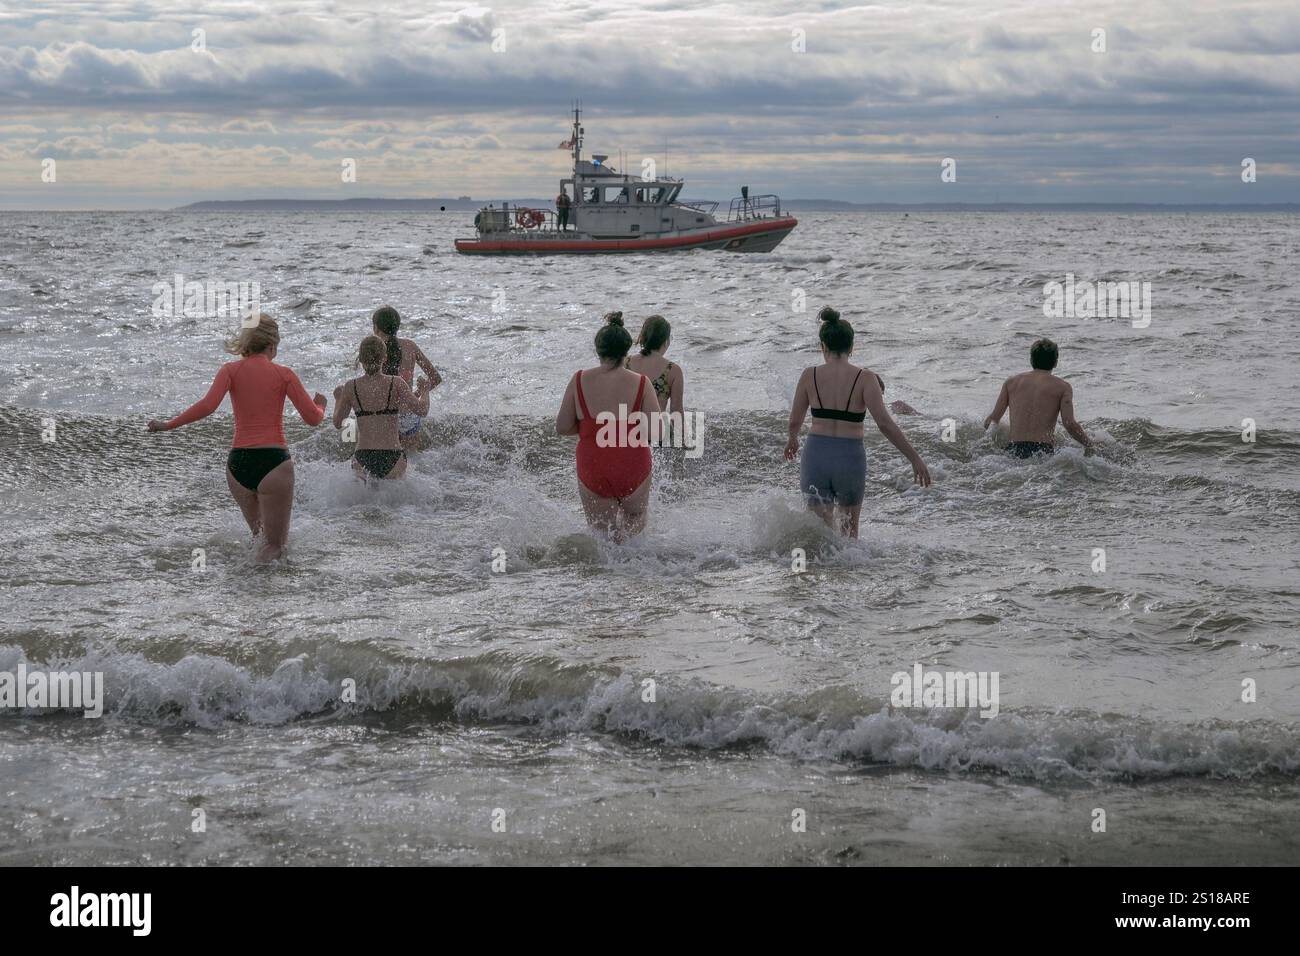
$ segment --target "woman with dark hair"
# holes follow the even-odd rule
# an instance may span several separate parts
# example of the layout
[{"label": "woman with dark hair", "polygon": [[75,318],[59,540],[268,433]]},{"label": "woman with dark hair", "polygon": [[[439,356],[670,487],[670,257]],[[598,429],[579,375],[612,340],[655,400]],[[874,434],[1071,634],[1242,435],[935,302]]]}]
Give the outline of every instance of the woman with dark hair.
[{"label": "woman with dark hair", "polygon": [[[401,323],[401,316],[395,308],[385,305],[377,309],[372,315],[373,333],[380,338],[385,347],[385,359],[381,371],[386,375],[399,375],[408,387],[414,386],[414,369],[417,364],[428,378],[430,390],[441,384],[442,379],[437,370],[413,340],[398,337],[397,332]],[[403,451],[414,451],[427,407],[425,412],[418,414],[407,412],[400,413],[397,420],[399,438]]]},{"label": "woman with dark hair", "polygon": [[683,411],[682,397],[684,389],[684,377],[680,367],[664,357],[671,342],[671,325],[662,315],[652,315],[645,320],[636,342],[639,347],[639,355],[632,355],[626,361],[626,367],[635,372],[646,375],[651,381],[662,411],[667,412],[671,409],[679,412]]},{"label": "woman with dark hair", "polygon": [[286,546],[293,500],[294,472],[283,429],[283,407],[286,397],[291,400],[306,423],[315,426],[325,419],[326,398],[319,393],[310,399],[295,372],[274,362],[280,338],[276,322],[263,313],[255,326],[245,328],[225,345],[228,352],[241,356],[240,360],[223,364],[205,397],[168,422],[153,420],[148,423],[149,432],[171,430],[212,415],[229,391],[235,420],[234,438],[227,462],[227,484],[253,535],[264,535],[255,560],[262,564],[279,558]]},{"label": "woman with dark hair", "polygon": [[[810,410],[813,420],[800,467],[800,484],[808,506],[829,525],[854,538],[858,536],[860,510],[865,493],[866,458],[863,443],[863,423],[869,411],[878,428],[912,464],[915,482],[928,487],[931,482],[927,467],[888,412],[883,400],[882,380],[872,371],[849,363],[854,337],[852,326],[829,306],[819,312],[823,366],[804,369],[797,386],[789,420],[788,442],[784,454],[791,461],[799,454],[799,432]],[[840,510],[838,523],[834,519],[837,505]]]},{"label": "woman with dark hair", "polygon": [[621,312],[610,312],[595,337],[595,350],[601,364],[575,373],[566,390],[555,424],[558,435],[579,435],[576,458],[580,497],[590,525],[620,541],[645,529],[652,470],[648,416],[661,410],[646,376],[623,367],[633,341],[623,325]]},{"label": "woman with dark hair", "polygon": [[395,479],[404,477],[407,464],[406,455],[399,438],[399,415],[404,412],[421,416],[427,414],[430,383],[422,377],[415,392],[398,376],[384,373],[387,344],[377,336],[369,336],[361,342],[358,360],[366,373],[343,384],[335,392],[336,402],[333,420],[335,428],[341,428],[349,412],[355,412],[357,433],[353,469],[360,478]]}]

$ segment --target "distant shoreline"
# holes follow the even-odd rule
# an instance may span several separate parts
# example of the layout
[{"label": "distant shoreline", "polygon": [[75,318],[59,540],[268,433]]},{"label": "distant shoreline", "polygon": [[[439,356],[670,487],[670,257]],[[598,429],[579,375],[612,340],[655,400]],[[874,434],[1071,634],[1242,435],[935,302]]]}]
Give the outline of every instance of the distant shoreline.
[{"label": "distant shoreline", "polygon": [[[989,203],[856,203],[844,201],[813,199],[793,199],[782,202],[782,209],[794,212],[884,212],[907,213],[976,212],[1061,212],[1106,213],[1141,212],[1300,213],[1300,203],[1217,204],[1213,203]],[[76,209],[0,209],[7,213],[34,212],[92,212],[115,213],[167,212],[314,212],[325,213],[348,212],[474,212],[488,204],[549,207],[552,201],[534,198],[480,200],[461,198],[377,198],[327,199],[263,199],[202,201],[171,208],[99,209],[91,207]]]}]

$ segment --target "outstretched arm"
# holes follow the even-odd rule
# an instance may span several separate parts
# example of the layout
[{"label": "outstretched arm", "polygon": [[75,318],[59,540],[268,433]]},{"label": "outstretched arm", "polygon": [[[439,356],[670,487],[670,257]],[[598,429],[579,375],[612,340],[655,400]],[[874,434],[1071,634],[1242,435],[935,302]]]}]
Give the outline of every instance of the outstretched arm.
[{"label": "outstretched arm", "polygon": [[989,425],[1000,421],[1009,404],[1009,394],[1008,385],[1010,380],[1008,379],[1003,385],[999,394],[994,409],[986,418],[984,422],[984,428],[987,429]]},{"label": "outstretched arm", "polygon": [[1086,449],[1092,448],[1094,444],[1076,420],[1074,413],[1072,394],[1072,386],[1066,383],[1061,399],[1060,410],[1061,421],[1067,432]]},{"label": "outstretched arm", "polygon": [[285,368],[287,394],[302,418],[309,425],[316,426],[324,420],[327,402],[324,396],[318,393],[313,397],[309,397],[299,378],[292,370]]},{"label": "outstretched arm", "polygon": [[881,433],[900,451],[913,467],[915,481],[924,487],[931,485],[931,479],[927,468],[921,458],[890,414],[884,403],[883,394],[878,379],[872,374],[865,378],[863,385],[867,410],[871,415]]},{"label": "outstretched arm", "polygon": [[148,423],[148,430],[152,432],[174,429],[209,416],[220,406],[230,386],[231,379],[229,370],[231,363],[226,363],[219,371],[205,396],[179,415],[167,422],[153,420]]}]

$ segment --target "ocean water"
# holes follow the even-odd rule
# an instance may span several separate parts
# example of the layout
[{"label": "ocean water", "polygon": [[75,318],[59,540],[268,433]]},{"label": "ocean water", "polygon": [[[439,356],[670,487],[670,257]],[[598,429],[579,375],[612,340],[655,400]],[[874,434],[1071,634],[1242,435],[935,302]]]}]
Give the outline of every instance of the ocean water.
[{"label": "ocean water", "polygon": [[[0,666],[103,672],[106,714],[0,711],[0,863],[1116,864],[1294,862],[1299,851],[1300,391],[1299,227],[1286,215],[810,214],[775,253],[509,259],[458,257],[451,240],[470,231],[465,214],[261,215],[0,213],[0,495],[3,525]],[[282,323],[281,361],[324,394],[346,378],[371,309],[388,301],[444,375],[409,480],[375,490],[353,480],[338,433],[285,415],[298,478],[289,556],[277,567],[255,567],[246,529],[224,486],[229,407],[197,426],[150,436],[145,421],[174,415],[203,394],[220,364],[228,320],[153,315],[154,283],[258,281],[262,306]],[[554,436],[552,420],[571,372],[588,364],[601,313],[668,316],[691,407],[706,415],[703,457],[660,451],[648,533],[624,546],[593,539],[577,503],[572,439]],[[856,356],[920,413],[899,419],[936,479],[922,491],[893,447],[868,428],[869,481],[859,542],[838,540],[801,509],[796,466],[781,458],[791,391],[801,369],[817,361],[815,311],[832,302],[858,329]],[[1005,376],[1025,368],[1030,341],[1055,337],[1081,422],[1104,446],[1087,459],[1072,444],[1049,461],[1012,462],[980,427]],[[1044,317],[1043,286],[1066,278],[1150,282],[1152,321]],[[892,674],[924,668],[998,673],[999,712],[891,706]]]}]

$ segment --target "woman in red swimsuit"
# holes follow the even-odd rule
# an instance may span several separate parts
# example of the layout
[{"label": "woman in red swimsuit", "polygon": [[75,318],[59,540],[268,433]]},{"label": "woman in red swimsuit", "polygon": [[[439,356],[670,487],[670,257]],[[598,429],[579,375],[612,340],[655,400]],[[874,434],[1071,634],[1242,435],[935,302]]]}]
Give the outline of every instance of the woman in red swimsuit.
[{"label": "woman in red swimsuit", "polygon": [[171,421],[149,421],[149,432],[170,430],[201,419],[215,412],[228,390],[235,419],[234,439],[227,463],[227,484],[254,535],[264,534],[256,559],[261,564],[280,558],[287,541],[293,499],[294,465],[287,449],[282,423],[284,399],[289,398],[308,425],[319,425],[325,417],[326,398],[319,393],[310,399],[295,372],[273,362],[278,350],[279,335],[277,323],[264,313],[255,327],[245,329],[227,345],[227,351],[242,356],[241,360],[223,364],[206,396]]},{"label": "woman in red swimsuit", "polygon": [[601,365],[575,373],[568,386],[555,424],[558,435],[579,435],[576,458],[580,497],[590,525],[620,541],[643,530],[648,512],[652,465],[648,416],[661,410],[648,378],[622,367],[633,340],[622,324],[622,312],[612,312],[595,337],[595,349]]}]

